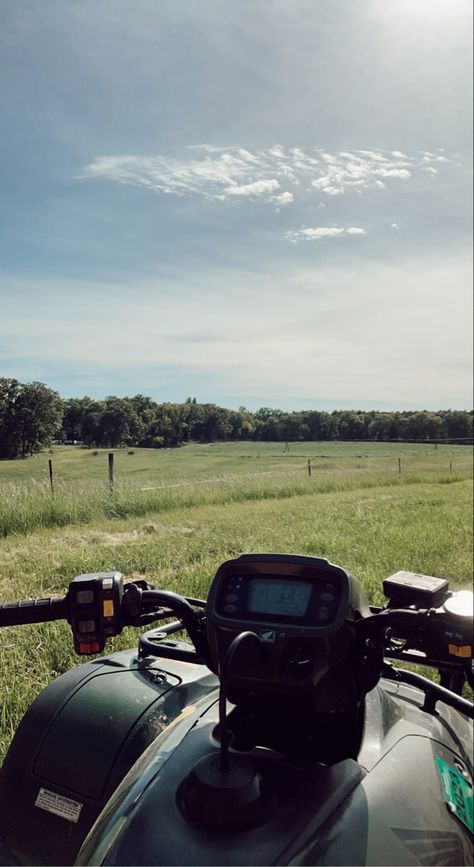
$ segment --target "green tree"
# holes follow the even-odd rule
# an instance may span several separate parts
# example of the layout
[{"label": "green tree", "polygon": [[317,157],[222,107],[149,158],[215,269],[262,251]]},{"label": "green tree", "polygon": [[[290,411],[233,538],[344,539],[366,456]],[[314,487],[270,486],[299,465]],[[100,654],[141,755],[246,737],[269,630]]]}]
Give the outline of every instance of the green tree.
[{"label": "green tree", "polygon": [[243,410],[239,409],[239,411],[231,411],[229,415],[229,421],[231,426],[230,439],[245,440],[251,439],[254,432],[254,426],[252,422],[252,415],[244,408]]},{"label": "green tree", "polygon": [[97,410],[97,402],[93,400],[90,397],[86,396],[82,398],[72,398],[65,401],[61,435],[61,439],[72,440],[85,440],[83,429],[84,422],[87,416]]},{"label": "green tree", "polygon": [[105,399],[98,421],[98,427],[101,444],[113,448],[125,445],[135,444],[140,437],[142,429],[139,418],[131,402],[126,398],[121,398],[110,396]]},{"label": "green tree", "polygon": [[449,438],[472,438],[473,434],[473,417],[472,412],[451,410],[447,410],[443,415],[446,434]]},{"label": "green tree", "polygon": [[225,440],[230,436],[232,429],[232,424],[230,418],[230,411],[213,404],[204,405],[206,413],[205,417],[203,433],[203,441]]},{"label": "green tree", "polygon": [[5,459],[16,457],[18,453],[18,439],[15,428],[15,409],[17,400],[22,386],[16,379],[8,378],[0,378],[0,458]]},{"label": "green tree", "polygon": [[259,439],[266,441],[282,441],[286,438],[282,435],[281,425],[283,414],[279,413],[280,414],[273,414],[267,417],[259,427]]},{"label": "green tree", "polygon": [[310,438],[310,428],[306,421],[304,413],[292,412],[282,416],[278,425],[279,439],[286,441],[296,441]]},{"label": "green tree", "polygon": [[370,440],[384,440],[397,439],[398,435],[398,425],[394,415],[388,412],[374,412],[367,414],[366,420],[368,421],[367,428],[367,435]]},{"label": "green tree", "polygon": [[407,414],[406,413],[405,438],[411,440],[435,439],[442,435],[443,429],[443,425],[441,419],[434,413],[426,411],[419,411]]},{"label": "green tree", "polygon": [[33,454],[49,443],[61,428],[63,412],[63,402],[58,393],[40,382],[22,384],[15,380],[1,378],[0,383],[0,457],[11,458]]},{"label": "green tree", "polygon": [[334,414],[338,417],[338,426],[339,438],[343,440],[359,440],[364,438],[366,430],[362,413],[351,411],[342,411]]},{"label": "green tree", "polygon": [[202,441],[205,424],[205,409],[203,405],[197,403],[195,399],[188,398],[183,406],[184,419],[186,426],[186,440]]}]

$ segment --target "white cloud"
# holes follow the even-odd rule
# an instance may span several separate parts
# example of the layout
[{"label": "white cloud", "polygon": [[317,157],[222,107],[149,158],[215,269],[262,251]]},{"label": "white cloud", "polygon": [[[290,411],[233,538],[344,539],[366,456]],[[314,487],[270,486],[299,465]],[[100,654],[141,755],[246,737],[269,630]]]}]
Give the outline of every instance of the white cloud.
[{"label": "white cloud", "polygon": [[344,232],[344,228],[334,227],[319,227],[315,228],[309,228],[303,229],[298,233],[292,233],[294,234],[298,234],[309,239],[319,239],[323,237],[336,237]]},{"label": "white cloud", "polygon": [[308,188],[330,198],[353,192],[361,192],[384,188],[388,185],[408,181],[421,170],[434,177],[438,170],[432,164],[453,163],[453,157],[422,151],[409,155],[399,150],[367,150],[341,151],[332,153],[315,147],[310,153],[298,147],[288,148],[276,144],[269,147],[251,150],[237,146],[222,148],[207,144],[187,146],[184,157],[164,155],[149,156],[131,155],[108,155],[98,157],[83,169],[81,178],[105,179],[141,187],[157,193],[181,196],[199,196],[220,201],[240,198],[275,203],[274,191],[282,186],[287,187],[279,204],[285,204],[307,194]]},{"label": "white cloud", "polygon": [[408,178],[411,176],[411,172],[404,168],[393,168],[387,169],[383,168],[375,171],[374,174],[385,178],[391,177],[402,178]]},{"label": "white cloud", "polygon": [[245,149],[239,149],[238,153],[241,158],[249,162],[253,163],[258,162],[258,160],[255,156]]},{"label": "white cloud", "polygon": [[292,193],[287,191],[277,195],[273,197],[273,201],[277,204],[286,204],[290,203],[294,201],[294,197]]},{"label": "white cloud", "polygon": [[366,234],[365,229],[358,227],[351,227],[347,228],[341,227],[310,227],[297,230],[289,231],[284,238],[294,243],[299,240],[320,240],[323,238],[334,238],[343,235],[362,235]]},{"label": "white cloud", "polygon": [[430,152],[426,151],[422,151],[421,154],[422,155],[421,160],[424,163],[434,163],[432,162],[443,163],[452,161],[443,155]]},{"label": "white cloud", "polygon": [[280,158],[284,158],[285,154],[283,148],[280,146],[274,146],[269,149],[269,154],[274,157]]},{"label": "white cloud", "polygon": [[325,176],[322,176],[324,177],[312,181],[312,186],[318,189],[324,189],[324,188],[329,186],[330,182],[329,177]]},{"label": "white cloud", "polygon": [[273,179],[267,181],[263,180],[240,186],[229,186],[223,192],[228,195],[232,195],[254,197],[259,197],[272,192],[280,187],[278,180]]}]

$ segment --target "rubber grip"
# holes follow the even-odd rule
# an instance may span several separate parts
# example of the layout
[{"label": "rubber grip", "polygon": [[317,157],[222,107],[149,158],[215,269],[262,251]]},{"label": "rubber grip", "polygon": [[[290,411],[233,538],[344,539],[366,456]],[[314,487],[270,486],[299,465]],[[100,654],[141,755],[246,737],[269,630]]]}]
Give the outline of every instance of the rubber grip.
[{"label": "rubber grip", "polygon": [[5,627],[45,622],[57,620],[68,619],[68,609],[66,597],[46,597],[48,598],[34,599],[0,604],[0,628]]}]

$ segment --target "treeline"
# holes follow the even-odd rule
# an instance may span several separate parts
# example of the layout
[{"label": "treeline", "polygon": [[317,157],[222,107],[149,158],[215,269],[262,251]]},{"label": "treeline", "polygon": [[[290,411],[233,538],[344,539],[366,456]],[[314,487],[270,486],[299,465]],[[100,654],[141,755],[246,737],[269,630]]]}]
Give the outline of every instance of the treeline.
[{"label": "treeline", "polygon": [[254,412],[242,407],[234,411],[212,404],[201,404],[189,397],[184,403],[157,403],[145,395],[122,398],[111,396],[99,401],[87,397],[62,400],[59,394],[41,383],[22,384],[13,379],[0,379],[0,458],[10,458],[34,453],[53,440],[60,442],[79,442],[90,447],[108,447],[133,446],[149,448],[173,447],[190,441],[203,442],[226,440],[300,441],[349,440],[467,440],[473,436],[473,412],[457,410],[385,412],[377,411],[309,411],[286,412],[266,406]]},{"label": "treeline", "polygon": [[170,403],[157,404],[148,397],[138,395],[131,398],[108,397],[103,401],[93,401],[88,398],[65,400],[61,439],[81,441],[86,445],[109,447],[131,445],[154,448],[175,446],[188,441],[203,442],[225,440],[304,441],[339,440],[391,440],[462,439],[472,437],[473,427],[473,412],[449,410],[436,412],[422,411],[416,412],[312,411],[285,412],[267,407],[252,412],[244,407],[234,410],[226,409],[213,404],[201,404],[189,397],[184,404]]}]

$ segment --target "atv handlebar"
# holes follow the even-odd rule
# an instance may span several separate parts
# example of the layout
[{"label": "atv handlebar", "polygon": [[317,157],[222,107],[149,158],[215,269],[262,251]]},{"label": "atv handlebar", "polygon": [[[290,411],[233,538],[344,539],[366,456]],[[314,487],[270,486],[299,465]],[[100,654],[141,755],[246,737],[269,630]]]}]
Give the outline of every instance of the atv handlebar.
[{"label": "atv handlebar", "polygon": [[67,600],[67,596],[63,597],[51,597],[0,604],[0,627],[21,625],[68,619],[67,615],[68,611]]},{"label": "atv handlebar", "polygon": [[448,663],[455,661],[461,664],[472,657],[472,616],[460,616],[443,607],[435,609],[399,609],[383,608],[358,623],[359,633],[365,640],[380,639],[396,656],[397,650],[392,640],[401,639],[407,643],[399,647],[399,653],[405,653],[410,649],[440,659],[445,658]]},{"label": "atv handlebar", "polygon": [[199,610],[205,607],[205,603],[198,599],[182,597],[175,593],[155,589],[147,581],[138,581],[124,585],[122,575],[118,573],[92,573],[76,577],[71,583],[65,596],[51,597],[0,604],[0,628],[62,620],[68,621],[72,629],[75,651],[80,655],[91,655],[102,651],[108,639],[121,633],[125,626],[140,627],[159,620],[177,617],[187,632],[196,649],[197,656],[211,668],[205,633]]},{"label": "atv handlebar", "polygon": [[[175,616],[187,632],[194,646],[198,658],[214,671],[214,666],[208,647],[204,612],[207,603],[200,600],[181,596],[173,592],[158,590],[144,580],[124,584],[122,574],[110,572],[77,576],[71,583],[65,596],[13,602],[0,605],[0,628],[65,619],[71,625],[76,653],[80,655],[89,655],[101,652],[109,638],[121,633],[125,626],[140,627]],[[472,658],[472,616],[460,616],[445,605],[440,608],[373,608],[371,616],[356,621],[356,631],[362,656],[367,648],[376,646],[389,658],[431,666],[450,673],[458,673],[470,680],[465,671]]]}]

